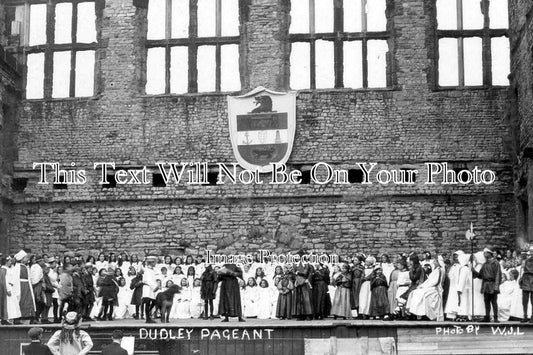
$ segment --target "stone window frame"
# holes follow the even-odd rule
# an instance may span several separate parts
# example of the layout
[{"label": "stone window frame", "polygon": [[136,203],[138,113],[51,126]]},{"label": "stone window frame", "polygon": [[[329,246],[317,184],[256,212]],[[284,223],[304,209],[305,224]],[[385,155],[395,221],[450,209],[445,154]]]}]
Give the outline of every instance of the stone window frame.
[{"label": "stone window frame", "polygon": [[[153,48],[165,48],[165,89],[164,93],[149,96],[170,95],[177,95],[171,92],[171,51],[172,47],[188,47],[188,75],[187,92],[183,94],[209,94],[221,92],[221,48],[223,45],[236,44],[240,47],[241,43],[241,35],[235,36],[222,36],[222,0],[216,0],[216,24],[214,37],[198,37],[198,0],[189,0],[189,29],[187,38],[171,38],[172,12],[172,0],[166,0],[165,17],[165,39],[146,39],[146,50]],[[215,92],[198,92],[198,65],[197,61],[198,53],[198,47],[204,45],[211,45],[215,46]],[[241,0],[239,0],[239,25],[242,25],[242,13],[243,5]]]},{"label": "stone window frame", "polygon": [[[361,32],[343,32],[344,12],[343,0],[333,0],[334,11],[333,32],[329,33],[315,33],[314,30],[314,0],[309,0],[309,15],[310,33],[298,34],[288,34],[290,44],[297,42],[301,42],[310,43],[310,87],[302,90],[331,90],[344,88],[343,77],[344,73],[343,62],[343,43],[349,41],[355,41],[360,40],[362,43],[362,88],[353,89],[347,88],[357,91],[365,90],[374,91],[379,91],[393,89],[395,88],[395,76],[393,66],[394,50],[394,25],[393,16],[390,15],[394,5],[392,0],[385,0],[386,6],[386,13],[387,23],[385,31],[367,31],[367,17],[365,11],[367,2],[373,0],[361,0],[362,15],[362,27]],[[372,87],[368,87],[368,73],[367,44],[369,40],[386,40],[388,45],[388,49],[386,61],[386,86],[377,88]],[[334,45],[334,87],[326,89],[316,89],[316,76],[315,63],[316,53],[315,44],[317,40],[324,40],[333,41]],[[306,0],[294,0],[297,1],[308,1]]]},{"label": "stone window frame", "polygon": [[[434,15],[433,16],[435,43],[434,49],[435,53],[435,87],[437,90],[462,89],[471,89],[479,88],[483,89],[493,87],[508,87],[508,85],[503,85],[492,86],[492,62],[491,39],[498,37],[505,37],[509,39],[509,29],[490,29],[490,25],[489,10],[490,0],[480,0],[483,17],[483,29],[462,29],[462,25],[463,21],[462,16],[462,0],[455,0],[457,5],[457,30],[444,30],[438,29],[437,16],[437,0],[433,0]],[[459,85],[455,86],[443,86],[439,85],[439,40],[443,38],[454,38],[458,39],[458,59]],[[464,85],[464,51],[463,40],[470,37],[478,37],[482,39],[482,85]]]},{"label": "stone window frame", "polygon": [[[38,45],[30,46],[28,42],[29,38],[29,9],[25,12],[28,14],[23,23],[25,35],[20,44],[17,50],[22,57],[25,65],[27,58],[27,54],[40,53],[44,53],[44,74],[43,97],[29,100],[54,100],[77,99],[85,97],[94,97],[98,90],[97,83],[98,69],[98,50],[100,47],[100,34],[97,28],[96,42],[88,43],[76,43],[77,25],[77,6],[79,3],[92,2],[95,4],[95,15],[98,23],[102,17],[103,0],[7,0],[5,6],[24,6],[29,8],[30,5],[42,4],[46,4],[47,9],[46,20],[46,43]],[[75,96],[76,64],[76,52],[90,50],[95,51],[94,86],[92,96]],[[53,57],[55,52],[63,52],[68,50],[71,54],[70,63],[69,96],[62,98],[56,98],[52,97],[53,87]],[[58,3],[72,3],[71,43],[57,44],[54,43],[55,30],[55,8]],[[23,69],[23,86],[25,89],[27,82],[27,68],[24,64]]]}]

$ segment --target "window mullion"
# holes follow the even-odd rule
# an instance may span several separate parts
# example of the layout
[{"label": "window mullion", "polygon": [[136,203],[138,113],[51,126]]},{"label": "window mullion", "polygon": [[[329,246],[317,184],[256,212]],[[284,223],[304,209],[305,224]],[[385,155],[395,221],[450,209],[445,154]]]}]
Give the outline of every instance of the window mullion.
[{"label": "window mullion", "polygon": [[488,0],[483,0],[481,5],[484,17],[484,23],[482,43],[482,55],[483,85],[488,86],[492,86],[492,73],[491,66],[492,68],[491,47],[491,37],[490,28],[489,8],[490,4]]},{"label": "window mullion", "polygon": [[310,43],[310,89],[316,89],[316,47],[315,43],[316,39],[315,34],[315,0],[309,0],[309,21]]},{"label": "window mullion", "polygon": [[344,28],[343,19],[343,0],[334,0],[334,29],[336,36],[334,43],[334,66],[335,84],[334,84],[336,88],[343,88],[343,26]]},{"label": "window mullion", "polygon": [[[461,35],[458,39],[458,70],[459,78],[458,82],[459,86],[465,86],[464,75],[464,45],[463,36]],[[459,31],[463,31],[463,8],[462,4],[463,4],[462,0],[456,0],[457,12],[457,27]]]},{"label": "window mullion", "polygon": [[196,41],[198,30],[198,13],[197,9],[198,7],[197,0],[189,0],[190,8],[189,19],[190,17],[189,26],[189,38],[190,42],[188,48],[189,61],[188,84],[189,92],[194,93],[198,91],[198,87],[197,80],[198,76],[197,63],[197,45]]},{"label": "window mullion", "polygon": [[77,19],[78,15],[77,8],[77,3],[73,1],[72,6],[72,10],[71,33],[71,40],[72,46],[71,55],[70,70],[69,93],[69,97],[75,97],[75,87],[76,65],[76,54],[75,45],[77,38],[76,34],[77,28]]},{"label": "window mullion", "polygon": [[46,41],[44,57],[44,78],[43,97],[48,98],[52,97],[53,83],[53,48],[54,42],[55,20],[55,3],[49,3],[47,6],[47,12]]},{"label": "window mullion", "polygon": [[[169,94],[171,90],[171,83],[170,85],[171,80],[170,76],[171,70],[170,71],[171,61],[171,48],[167,40],[167,43],[165,46],[165,93]],[[165,5],[165,39],[168,40],[172,37],[172,0],[166,0]]]},{"label": "window mullion", "polygon": [[[216,47],[215,58],[215,66],[216,70],[215,75],[215,91],[221,91],[221,44],[217,41]],[[216,31],[215,36],[219,39],[222,35],[222,0],[216,0],[216,5],[215,9],[216,13],[215,15],[216,21]]]}]

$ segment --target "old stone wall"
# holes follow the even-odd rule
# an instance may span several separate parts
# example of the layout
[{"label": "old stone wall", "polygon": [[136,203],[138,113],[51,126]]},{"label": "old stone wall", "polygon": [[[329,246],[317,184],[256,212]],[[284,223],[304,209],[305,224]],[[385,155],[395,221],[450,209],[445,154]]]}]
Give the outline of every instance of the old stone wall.
[{"label": "old stone wall", "polygon": [[533,40],[532,36],[533,30],[533,7],[531,2],[516,0],[510,2],[511,30],[511,53],[512,77],[510,89],[510,99],[507,111],[513,139],[513,157],[515,164],[515,186],[517,217],[517,229],[519,242],[527,242],[533,239],[533,210],[528,206],[533,206],[533,172],[532,168],[533,150],[532,140],[533,128]]},{"label": "old stone wall", "polygon": [[[382,90],[301,90],[297,98],[297,126],[294,148],[288,162],[291,167],[305,168],[322,161],[344,169],[354,169],[356,162],[377,162],[388,168],[421,168],[428,161],[448,161],[453,168],[472,168],[476,166],[497,171],[497,182],[492,185],[447,186],[423,184],[423,177],[412,186],[366,186],[356,183],[348,186],[290,185],[154,186],[120,186],[104,189],[95,182],[92,162],[111,161],[122,167],[154,166],[157,161],[206,161],[212,164],[235,162],[229,140],[226,93],[148,96],[143,94],[145,65],[146,10],[134,7],[130,0],[105,1],[99,25],[101,48],[98,52],[98,94],[90,99],[34,100],[23,102],[17,135],[18,159],[15,164],[16,176],[28,178],[28,187],[14,195],[13,222],[10,230],[11,250],[21,247],[47,251],[120,249],[140,251],[149,248],[192,250],[205,247],[229,251],[267,247],[285,251],[304,247],[311,250],[352,252],[358,250],[381,252],[430,249],[445,252],[468,247],[463,233],[473,223],[480,236],[479,246],[489,243],[501,247],[514,245],[516,233],[511,152],[508,143],[512,132],[505,117],[508,93],[506,88],[447,90],[435,89],[434,10],[432,2],[420,0],[390,1],[389,8],[392,88]],[[288,2],[279,0],[249,0],[241,11],[241,78],[244,91],[261,85],[278,90],[288,90],[289,47],[287,29],[290,20]],[[38,185],[32,162],[60,162],[67,169],[72,162],[89,171],[89,183],[58,190],[49,185]]]}]

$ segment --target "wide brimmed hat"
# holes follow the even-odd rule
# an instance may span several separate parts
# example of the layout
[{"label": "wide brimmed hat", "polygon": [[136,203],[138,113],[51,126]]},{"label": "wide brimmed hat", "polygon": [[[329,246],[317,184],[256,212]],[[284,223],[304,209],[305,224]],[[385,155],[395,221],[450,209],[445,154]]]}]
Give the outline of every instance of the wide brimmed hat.
[{"label": "wide brimmed hat", "polygon": [[486,247],[486,248],[483,249],[484,254],[486,252],[487,252],[491,254],[494,254],[494,252],[490,249]]},{"label": "wide brimmed hat", "polygon": [[54,258],[56,257],[48,257],[46,260],[46,262],[50,264],[56,262],[58,261]]},{"label": "wide brimmed hat", "polygon": [[63,328],[68,329],[75,329],[79,327],[80,326],[82,317],[75,312],[68,312],[64,317],[62,324]]},{"label": "wide brimmed hat", "polygon": [[150,255],[146,257],[146,261],[149,262],[155,262],[157,261],[157,257],[152,255]]}]

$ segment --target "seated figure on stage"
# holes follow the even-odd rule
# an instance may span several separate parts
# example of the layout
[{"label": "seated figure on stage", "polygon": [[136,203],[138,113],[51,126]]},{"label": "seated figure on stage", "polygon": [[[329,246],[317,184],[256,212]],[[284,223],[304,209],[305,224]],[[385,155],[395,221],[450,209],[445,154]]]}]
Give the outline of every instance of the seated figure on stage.
[{"label": "seated figure on stage", "polygon": [[426,317],[431,320],[441,321],[444,319],[443,315],[442,292],[443,292],[442,285],[444,277],[444,271],[437,260],[432,260],[432,267],[433,269],[427,280],[422,283],[414,290],[410,294],[406,306],[406,311],[411,314],[420,317]]}]

